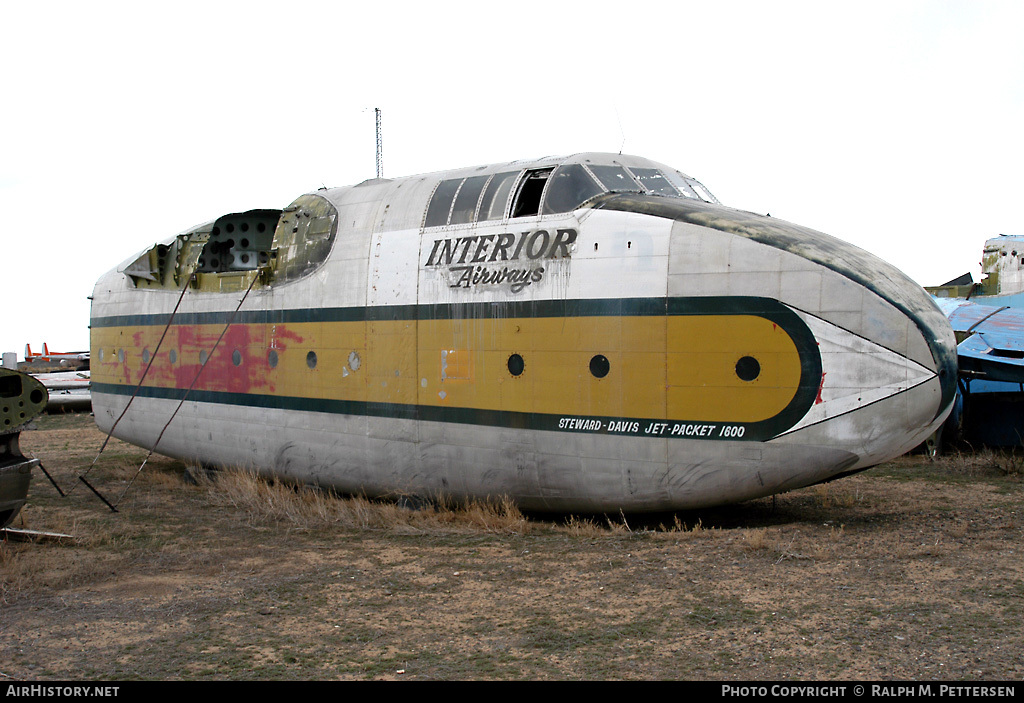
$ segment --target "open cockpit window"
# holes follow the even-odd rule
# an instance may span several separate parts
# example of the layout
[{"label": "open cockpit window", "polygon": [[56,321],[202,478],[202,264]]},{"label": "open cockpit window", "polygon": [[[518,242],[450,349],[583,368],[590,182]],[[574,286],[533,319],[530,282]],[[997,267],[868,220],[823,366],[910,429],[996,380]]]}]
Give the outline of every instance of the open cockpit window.
[{"label": "open cockpit window", "polygon": [[513,204],[511,218],[535,216],[539,214],[542,195],[548,179],[554,169],[551,168],[528,170],[520,182]]},{"label": "open cockpit window", "polygon": [[243,213],[231,213],[179,235],[170,243],[155,245],[122,270],[138,288],[180,289],[188,283],[202,291],[235,291],[248,289],[258,276],[264,286],[296,279],[309,273],[325,261],[332,248],[337,229],[337,212],[333,204],[318,195],[303,195],[283,210],[254,210]]}]

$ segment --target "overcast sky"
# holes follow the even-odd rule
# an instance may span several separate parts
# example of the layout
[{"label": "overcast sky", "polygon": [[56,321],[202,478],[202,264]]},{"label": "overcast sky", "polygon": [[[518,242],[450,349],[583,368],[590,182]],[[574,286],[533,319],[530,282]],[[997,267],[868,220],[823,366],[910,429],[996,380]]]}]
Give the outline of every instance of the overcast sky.
[{"label": "overcast sky", "polygon": [[938,284],[970,270],[977,280],[983,241],[1000,233],[1024,235],[1020,205],[1024,182],[1024,2],[994,2],[633,2],[243,2],[202,1],[197,3],[11,2],[0,4],[2,99],[0,114],[0,201],[3,217],[0,350],[23,352],[26,343],[62,351],[88,349],[89,296],[96,278],[131,255],[196,224],[229,212],[282,207],[307,190],[354,184],[375,175],[374,106],[383,109],[385,175],[393,177],[479,164],[585,151],[622,151],[669,164],[702,181],[723,203],[809,226],[861,246],[896,265],[921,284]]}]

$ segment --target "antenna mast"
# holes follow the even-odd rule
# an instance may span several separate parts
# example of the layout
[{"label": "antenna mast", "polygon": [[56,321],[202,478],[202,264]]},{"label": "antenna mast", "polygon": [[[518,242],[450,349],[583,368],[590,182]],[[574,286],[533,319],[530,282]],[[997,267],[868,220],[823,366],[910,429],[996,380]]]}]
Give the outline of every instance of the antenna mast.
[{"label": "antenna mast", "polygon": [[381,117],[381,112],[380,108],[375,108],[376,126],[376,164],[377,178],[383,178],[382,144]]}]

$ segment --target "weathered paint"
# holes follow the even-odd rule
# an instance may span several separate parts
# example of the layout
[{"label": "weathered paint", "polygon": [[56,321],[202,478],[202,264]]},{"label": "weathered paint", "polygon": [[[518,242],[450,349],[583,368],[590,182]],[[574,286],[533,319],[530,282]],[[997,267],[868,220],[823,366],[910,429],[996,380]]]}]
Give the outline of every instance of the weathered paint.
[{"label": "weathered paint", "polygon": [[[317,254],[285,257],[277,248],[265,270],[202,274],[232,283],[218,286],[207,280],[148,289],[115,270],[97,282],[93,307],[94,394],[100,427],[111,427],[144,373],[146,353],[155,359],[130,413],[118,424],[118,437],[150,445],[176,408],[217,338],[225,334],[161,442],[160,451],[213,464],[248,465],[265,472],[375,495],[399,491],[474,496],[509,494],[529,509],[656,510],[730,502],[798,487],[872,465],[911,448],[939,425],[951,402],[953,336],[943,316],[916,285],[886,263],[823,234],[694,199],[698,185],[677,173],[679,198],[637,193],[599,195],[571,212],[508,218],[519,192],[505,175],[526,179],[562,164],[623,165],[638,173],[662,166],[634,157],[590,154],[365,183],[311,194],[322,218]],[[455,223],[425,227],[428,205],[441,182],[454,202],[462,184],[493,174],[503,182],[504,217],[486,221],[437,213],[432,221]],[[189,285],[159,353],[154,348],[184,285]],[[274,244],[282,244],[297,228],[278,224]],[[259,276],[236,316],[241,292]],[[310,264],[289,269],[288,258]]]},{"label": "weathered paint", "polygon": [[955,299],[939,299],[938,304],[951,321],[958,343],[961,400],[950,419],[952,437],[966,441],[973,446],[1016,447],[1024,443],[1024,359],[1024,311],[1006,306],[995,306]]},{"label": "weathered paint", "polygon": [[971,282],[971,274],[965,274],[961,278],[944,285],[926,287],[927,291],[940,299],[951,298],[963,298],[987,305],[1004,305],[1012,307],[1024,307],[1024,237],[1011,235],[1001,235],[984,242],[981,265],[982,279],[976,283]]},{"label": "weathered paint", "polygon": [[[232,324],[201,373],[200,351],[213,348],[224,326],[177,324],[171,326],[164,345],[176,351],[174,364],[166,351],[154,356],[141,392],[173,398],[189,387],[193,398],[246,394],[245,404],[272,404],[278,401],[258,396],[278,396],[308,407],[335,408],[358,414],[370,414],[367,404],[401,405],[403,417],[438,417],[434,407],[473,423],[556,429],[565,414],[599,420],[600,430],[639,434],[652,422],[663,422],[668,433],[676,423],[699,422],[718,423],[702,436],[717,437],[721,424],[735,425],[739,440],[765,439],[791,427],[805,413],[821,381],[819,350],[805,324],[787,309],[768,299],[703,299],[635,302],[635,309],[607,308],[581,302],[567,306],[528,305],[505,316],[490,316],[490,305],[468,319],[424,319],[431,311],[415,308],[401,311],[406,319]],[[135,392],[131,379],[140,379],[163,330],[160,317],[143,327],[109,326],[102,318],[93,320],[94,341],[105,353],[93,373],[94,387],[104,392]],[[600,349],[616,373],[596,379],[587,367],[594,355],[587,349]],[[757,358],[757,378],[742,380],[735,371],[742,358]],[[373,316],[365,310],[324,311],[323,318]],[[510,354],[521,354],[526,368],[518,377],[507,368]],[[368,360],[357,369],[347,368],[352,353]],[[306,361],[310,351],[318,356],[315,368]],[[566,316],[564,307],[574,308],[577,316]],[[267,349],[277,350],[273,367]]]}]

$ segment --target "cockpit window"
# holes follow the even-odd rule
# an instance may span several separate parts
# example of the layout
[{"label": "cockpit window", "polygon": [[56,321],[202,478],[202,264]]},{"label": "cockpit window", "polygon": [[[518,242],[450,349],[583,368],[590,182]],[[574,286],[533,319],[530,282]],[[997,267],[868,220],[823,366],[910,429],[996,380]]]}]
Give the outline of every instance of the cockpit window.
[{"label": "cockpit window", "polygon": [[589,170],[593,173],[607,190],[613,192],[642,192],[643,188],[640,185],[623,167],[615,165],[588,165]]},{"label": "cockpit window", "polygon": [[689,185],[688,180],[681,172],[675,171],[670,171],[663,174],[666,178],[679,192],[682,196],[692,199],[701,199],[697,192]]},{"label": "cockpit window", "polygon": [[632,167],[631,169],[633,173],[647,191],[663,195],[674,196],[678,196],[679,193],[658,169]]},{"label": "cockpit window", "polygon": [[718,204],[719,202],[702,184],[678,171],[669,171],[662,173],[665,177],[683,196],[694,199],[699,199],[706,202]]},{"label": "cockpit window", "polygon": [[720,202],[701,183],[693,179],[688,179],[687,184],[694,189],[700,198],[705,201],[718,204]]},{"label": "cockpit window", "polygon": [[517,191],[512,210],[512,218],[523,217],[538,215],[540,211],[540,201],[548,178],[554,169],[547,168],[528,171],[521,181]]},{"label": "cockpit window", "polygon": [[456,196],[450,219],[450,224],[460,224],[473,222],[481,192],[490,176],[476,176],[465,179]]},{"label": "cockpit window", "polygon": [[504,218],[505,210],[509,195],[519,173],[518,171],[514,171],[495,174],[488,183],[481,199],[478,221],[499,220]]},{"label": "cockpit window", "polygon": [[507,217],[519,218],[571,212],[592,198],[606,192],[652,193],[665,196],[697,199],[712,203],[720,203],[703,185],[678,171],[654,168],[626,167],[616,164],[581,164],[577,163],[551,167],[443,180],[437,185],[427,208],[424,226],[431,227],[501,220]]},{"label": "cockpit window", "polygon": [[442,181],[435,190],[428,207],[425,223],[426,227],[447,225],[452,203],[464,179],[452,179]]},{"label": "cockpit window", "polygon": [[550,214],[570,212],[589,199],[604,192],[605,188],[598,184],[582,165],[578,164],[562,165],[556,169],[550,179],[545,196],[543,214]]}]

